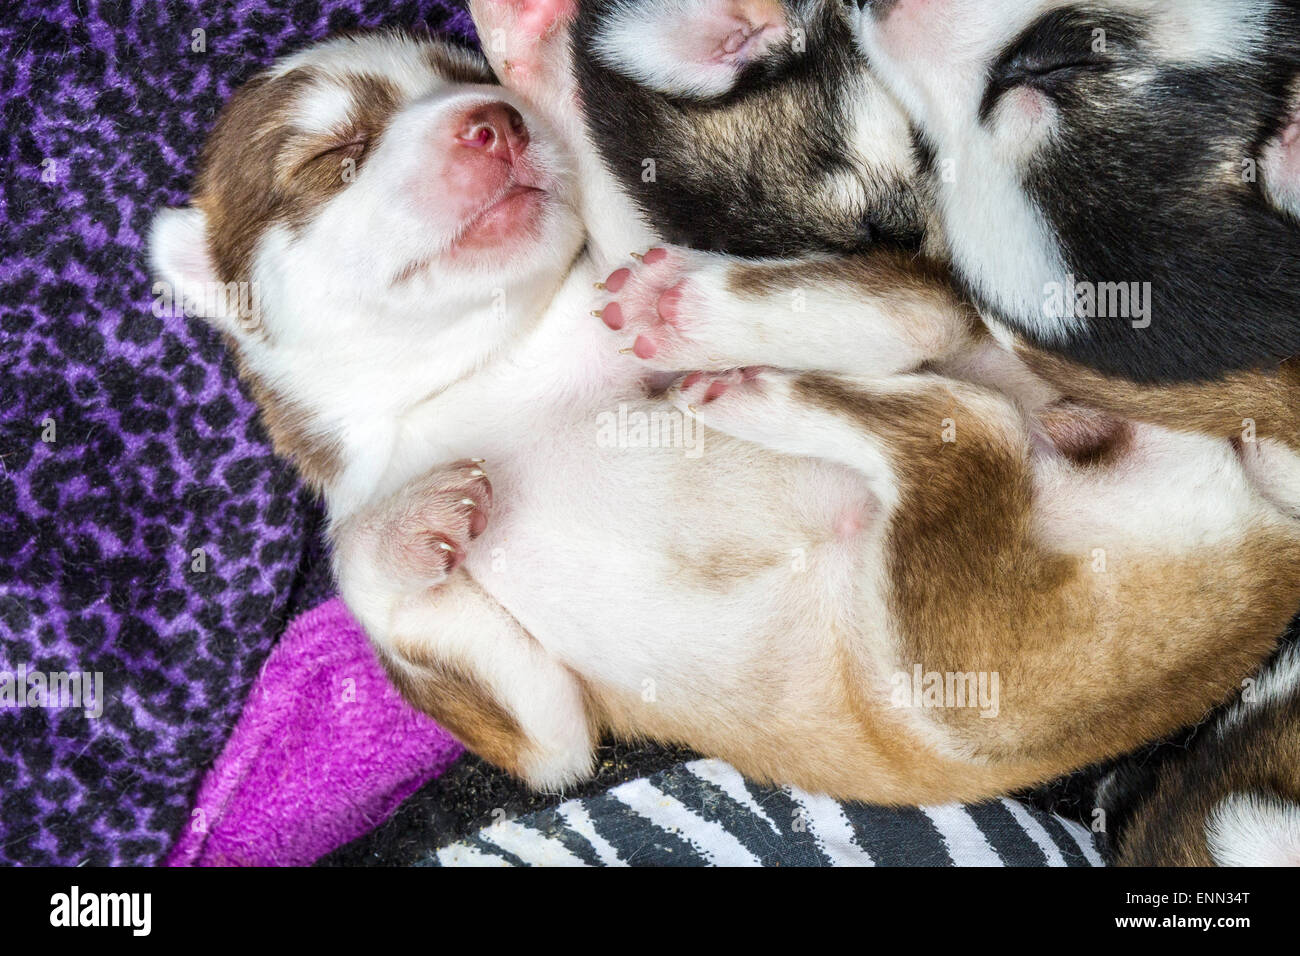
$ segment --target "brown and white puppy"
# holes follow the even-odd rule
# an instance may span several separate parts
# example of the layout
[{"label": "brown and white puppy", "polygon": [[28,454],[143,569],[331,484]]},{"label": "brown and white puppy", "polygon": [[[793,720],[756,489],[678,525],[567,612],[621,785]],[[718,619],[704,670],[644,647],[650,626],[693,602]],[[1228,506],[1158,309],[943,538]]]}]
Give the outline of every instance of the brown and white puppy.
[{"label": "brown and white puppy", "polygon": [[[888,214],[898,198],[923,193],[936,205],[927,247],[956,264],[995,320],[1021,294],[1023,327],[1068,293],[1066,281],[1025,282],[1024,274],[1044,258],[1078,277],[1078,293],[1129,296],[1130,283],[1089,283],[1086,277],[1141,278],[1161,294],[1153,321],[1102,327],[1091,348],[1128,337],[1144,348],[1120,346],[1123,359],[1149,364],[1148,345],[1184,374],[1215,355],[1295,330],[1294,217],[1300,213],[1300,148],[1291,93],[1298,64],[1295,12],[1283,4],[1210,0],[1176,5],[1129,2],[877,2],[865,27],[893,48],[876,56],[924,124],[914,144],[894,102],[881,103],[882,80],[849,53],[857,29],[838,4],[795,0],[583,0],[573,26],[574,66],[592,143],[650,221],[689,245],[755,254],[854,248],[861,240],[913,242]],[[1117,860],[1129,864],[1295,860],[1295,728],[1286,711],[1241,705],[1249,721],[1213,717],[1157,771],[1149,755],[1111,773],[1103,796]],[[1300,519],[1300,459],[1293,454],[1300,415],[1300,370],[1293,359],[1272,374],[1232,373],[1213,383],[1145,385],[1096,372],[1044,349],[1023,348],[1022,356],[1061,388],[1113,413],[1234,437],[1248,473],[1281,510]],[[873,189],[911,159],[917,183],[879,196]],[[656,156],[659,176],[642,180],[641,163]],[[1274,664],[1263,680],[1275,684],[1286,669]]]},{"label": "brown and white puppy", "polygon": [[[280,64],[231,102],[212,137],[193,207],[161,215],[152,242],[158,273],[178,286],[257,283],[254,315],[209,317],[233,339],[242,367],[266,398],[279,447],[297,460],[328,501],[340,586],[407,696],[484,755],[539,787],[561,787],[589,773],[598,734],[672,741],[727,760],[752,777],[885,804],[971,800],[1006,792],[1124,750],[1199,717],[1259,664],[1300,599],[1300,530],[1253,490],[1228,442],[1103,421],[1068,407],[987,337],[940,272],[905,255],[746,264],[704,254],[660,249],[619,270],[634,223],[605,222],[619,193],[571,130],[572,106],[534,93],[560,88],[549,3],[476,4],[480,34],[522,54],[503,73],[532,80],[502,91],[471,58],[394,35],[333,42]],[[721,370],[750,362],[784,367]]]}]

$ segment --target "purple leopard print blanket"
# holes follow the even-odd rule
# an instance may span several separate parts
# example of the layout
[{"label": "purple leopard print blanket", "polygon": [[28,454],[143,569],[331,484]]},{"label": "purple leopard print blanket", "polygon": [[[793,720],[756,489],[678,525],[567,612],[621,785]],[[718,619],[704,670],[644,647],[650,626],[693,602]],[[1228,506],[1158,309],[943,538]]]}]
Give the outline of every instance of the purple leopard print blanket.
[{"label": "purple leopard print blanket", "polygon": [[[197,321],[155,318],[143,238],[156,208],[185,200],[197,153],[219,106],[238,83],[277,56],[338,29],[389,24],[470,34],[469,20],[453,0],[183,0],[15,0],[0,26],[0,862],[35,864],[145,864],[160,861],[187,819],[200,775],[218,754],[275,639],[290,617],[328,592],[318,548],[318,511],[286,465],[276,460],[215,334]],[[85,689],[103,683],[98,698],[57,675],[84,674]]]}]

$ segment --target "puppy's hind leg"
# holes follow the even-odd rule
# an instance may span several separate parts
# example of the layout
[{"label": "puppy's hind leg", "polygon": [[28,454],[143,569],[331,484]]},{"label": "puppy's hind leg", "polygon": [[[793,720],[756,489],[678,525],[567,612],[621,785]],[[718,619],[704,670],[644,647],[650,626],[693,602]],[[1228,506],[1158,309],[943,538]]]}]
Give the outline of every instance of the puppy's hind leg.
[{"label": "puppy's hind leg", "polygon": [[595,728],[588,714],[580,682],[459,566],[469,542],[485,528],[491,493],[481,471],[471,462],[421,478],[369,512],[356,516],[333,531],[336,571],[342,596],[367,631],[394,683],[412,705],[432,716],[472,750],[540,790],[558,790],[588,777],[592,769]]},{"label": "puppy's hind leg", "polygon": [[576,0],[471,0],[470,9],[481,39],[482,51],[504,85],[538,101],[553,105],[568,103],[573,97],[572,81],[569,75],[568,28],[577,10]]},{"label": "puppy's hind leg", "polygon": [[722,373],[693,372],[678,383],[671,396],[675,404],[713,429],[790,456],[819,458],[854,468],[868,478],[872,491],[889,510],[899,503],[899,482],[894,463],[896,456],[938,456],[948,451],[968,425],[1005,452],[1018,457],[1028,446],[1028,433],[1013,405],[987,389],[929,374],[901,375],[879,380],[746,367]]},{"label": "puppy's hind leg", "polygon": [[586,779],[592,770],[594,737],[580,684],[573,674],[551,657],[525,630],[464,571],[459,571],[443,587],[407,598],[395,608],[388,632],[373,637],[391,679],[410,703],[434,718],[483,758],[515,774],[537,790],[554,792]]}]

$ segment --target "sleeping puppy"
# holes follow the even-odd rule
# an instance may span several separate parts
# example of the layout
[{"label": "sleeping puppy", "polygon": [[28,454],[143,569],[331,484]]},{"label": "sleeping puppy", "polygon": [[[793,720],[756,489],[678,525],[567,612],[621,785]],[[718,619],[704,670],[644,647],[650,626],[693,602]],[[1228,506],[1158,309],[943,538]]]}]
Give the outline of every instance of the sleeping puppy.
[{"label": "sleeping puppy", "polygon": [[836,4],[814,0],[721,2],[581,0],[572,27],[573,69],[590,135],[615,178],[666,242],[744,256],[794,255],[810,251],[856,253],[885,242],[916,248],[925,234],[928,203],[922,193],[921,160],[910,139],[909,120],[857,52],[849,20]]},{"label": "sleeping puppy", "polygon": [[[749,164],[780,171],[779,162],[764,163],[763,152],[777,154],[802,137],[821,151],[828,127],[850,130],[868,121],[903,149],[892,109],[863,96],[864,69],[845,65],[844,41],[825,29],[804,68],[820,77],[814,98],[790,75],[791,37],[806,29],[810,13],[834,20],[833,5],[723,2],[625,4],[614,0],[583,0],[574,28],[575,70],[592,139],[651,222],[671,225],[680,240],[706,249],[716,247],[702,220],[675,219],[672,212],[714,199],[685,173],[724,185],[732,198],[744,192],[729,185],[727,156],[751,157]],[[1217,716],[1157,774],[1149,761],[1127,763],[1112,774],[1103,793],[1116,860],[1130,864],[1297,862],[1297,824],[1295,695],[1292,653],[1262,676],[1268,695],[1238,705],[1230,716]],[[1107,237],[1121,244],[1143,235],[1132,231],[1153,217],[1169,226],[1154,245],[1122,251],[1140,263],[1169,242],[1192,243],[1174,261],[1214,254],[1214,243],[1231,245],[1242,233],[1222,226],[1242,217],[1277,238],[1278,212],[1295,212],[1298,176],[1283,150],[1295,146],[1292,130],[1262,149],[1263,165],[1241,162],[1241,184],[1216,199],[1221,222],[1206,225],[1194,178],[1173,177],[1162,187],[1142,171],[1116,166],[1135,185],[1110,200],[1104,194],[1117,183],[1068,168],[1054,181],[1055,166],[1104,162],[1095,143],[1110,150],[1104,161],[1133,160],[1137,145],[1114,151],[1116,136],[1151,135],[1152,118],[1101,130],[1096,137],[1070,142],[1062,133],[1108,113],[1080,108],[1105,93],[1083,64],[1068,62],[1077,45],[1054,49],[1053,20],[1031,39],[1047,49],[1009,57],[990,122],[1000,122],[1003,143],[1033,132],[1036,104],[1060,111],[1050,135],[1038,141],[1032,163],[1047,209],[1056,209],[1064,238],[1072,229],[1115,226],[1104,217],[1121,211],[1135,220]],[[1166,387],[1152,393],[1027,350],[1025,356],[1069,385],[1092,401],[1139,417],[1156,413],[1169,425],[1187,427],[1182,416],[1197,407],[1197,389],[1229,413],[1226,426],[1210,423],[1209,430],[1239,433],[1254,419],[1293,423],[1298,400],[1282,378],[1262,383],[1238,376],[1218,386]],[[827,246],[786,225],[783,215],[797,215],[811,196],[823,195],[824,169],[801,181],[781,171],[762,180],[767,201],[760,207],[713,202],[709,212],[725,233],[758,234],[772,221],[806,251]],[[1265,439],[1237,443],[1246,466],[1278,505],[1300,518],[1300,471],[1282,443]],[[986,203],[981,215],[1005,230],[1006,213],[1024,205],[979,192],[988,174],[943,179],[958,170],[947,153],[930,159],[929,189],[949,183],[949,202]],[[1257,69],[1227,97],[1238,123],[1260,122],[1260,107],[1275,101]],[[916,39],[917,73],[934,101],[941,103],[952,87],[940,64],[926,57],[932,39]],[[683,29],[656,46],[639,45],[637,30],[669,10]],[[1270,323],[1280,321],[1272,310],[1294,292],[1238,274],[1233,279],[1247,284],[1244,297],[1272,294],[1262,313]],[[978,237],[979,217],[974,215],[967,255],[993,257],[1005,251],[997,237]],[[641,155],[671,156],[658,166],[667,190],[637,178]],[[1060,210],[1069,202],[1101,204],[1103,217],[1072,219]],[[1172,279],[1193,285],[1223,273],[1203,266]],[[1160,137],[1142,145],[1142,163],[1173,149]],[[835,160],[859,154],[859,138],[849,132]],[[1007,21],[978,8],[985,31]],[[794,103],[813,115],[792,123],[788,107]],[[1170,206],[1139,215],[1136,206],[1158,200]],[[1217,43],[1252,25],[1224,26]],[[1184,130],[1178,148],[1207,129]],[[1053,55],[1064,59],[1055,75],[1045,68]],[[851,205],[826,219],[833,236],[836,216],[855,211]],[[696,48],[674,46],[673,37],[690,37]],[[1176,156],[1179,163],[1198,163],[1194,152]],[[1091,255],[1107,256],[1109,249],[1098,240]],[[1091,83],[1088,101],[1073,83]],[[1290,76],[1295,64],[1278,68],[1275,76]],[[788,241],[757,252],[790,250]],[[946,254],[931,234],[927,247]],[[629,125],[629,110],[647,120]],[[1179,114],[1161,118],[1178,127]],[[1015,112],[1028,104],[1028,120]],[[1292,268],[1290,255],[1278,268]]]},{"label": "sleeping puppy", "polygon": [[1172,5],[1130,0],[1085,3],[1045,0],[949,0],[928,3],[901,0],[867,5],[859,17],[858,36],[873,66],[913,116],[934,170],[947,165],[953,175],[930,176],[951,260],[986,311],[1026,339],[1026,360],[1072,396],[1117,414],[1244,440],[1247,455],[1300,514],[1300,238],[1300,7],[1282,0],[1196,0]]},{"label": "sleeping puppy", "polygon": [[[713,166],[755,152],[740,169],[769,169],[761,206],[749,212],[742,187],[709,209],[726,233],[745,233],[759,220],[781,223],[804,214],[810,196],[831,196],[829,169],[869,167],[883,152],[889,171],[907,169],[910,143],[923,174],[914,191],[933,204],[926,247],[949,261],[988,319],[1019,337],[1025,358],[1066,393],[1116,414],[1243,440],[1252,465],[1300,515],[1300,314],[1300,8],[1280,0],[1203,0],[1173,5],[1134,0],[1081,3],[1059,0],[942,0],[845,4],[766,0],[586,0],[574,27],[575,65],[595,143],[625,183],[638,151],[653,157],[659,140],[688,143],[679,126],[724,131],[713,153],[690,146],[671,168],[687,165],[692,151]],[[881,80],[863,79],[860,67],[845,66],[839,34],[807,24],[843,15]],[[801,183],[778,158],[802,148],[821,153],[830,127],[841,131],[833,160]],[[673,222],[662,207],[696,202],[689,177],[675,176],[671,201],[646,185],[636,193],[651,222]],[[644,43],[649,23],[671,14],[691,43]],[[844,189],[845,201],[827,222],[857,215],[874,224],[873,205]],[[917,132],[910,140],[879,95],[881,82],[901,101]],[[804,229],[770,251],[825,248]],[[823,96],[809,98],[795,76],[815,70]],[[865,128],[895,139],[890,147],[859,134]],[[653,124],[626,122],[630,106]],[[766,40],[726,48],[750,33]],[[813,118],[785,107],[797,98]],[[693,85],[682,78],[694,72],[709,79]]]},{"label": "sleeping puppy", "polygon": [[[1300,354],[1300,228],[1292,217],[1300,178],[1300,7],[1276,0],[1188,0],[1175,4],[1135,0],[937,0],[866,3],[857,33],[872,66],[913,116],[932,170],[947,166],[952,175],[931,176],[951,259],[983,306],[1033,343],[1097,370],[1141,382],[1191,381],[1268,368]],[[1148,284],[1150,300],[1108,311],[1102,284]],[[1080,294],[1059,303],[1047,292],[1071,278]],[[1083,294],[1090,286],[1103,297],[1089,304]]]},{"label": "sleeping puppy", "polygon": [[[858,32],[872,65],[914,117],[934,170],[949,162],[952,175],[930,177],[951,259],[983,307],[1038,347],[1021,351],[1031,365],[1073,396],[1114,413],[1239,437],[1243,459],[1273,497],[1300,519],[1300,459],[1283,447],[1300,448],[1300,102],[1300,9],[1292,2],[1213,0],[1167,4],[1130,0],[1084,3],[1034,0],[867,3]],[[1134,764],[1116,771],[1102,787],[1101,804],[1109,807],[1116,863],[1123,865],[1300,865],[1300,656],[1293,647],[1251,683],[1243,700],[1217,716],[1148,781]],[[1145,314],[1106,307],[1106,282],[1117,292],[1149,295]],[[1062,314],[1043,290],[1074,286],[1079,293]],[[1127,819],[1115,820],[1124,793],[1135,794]]]},{"label": "sleeping puppy", "polygon": [[404,694],[486,757],[541,788],[562,787],[589,774],[600,734],[674,742],[726,759],[751,777],[884,804],[980,800],[1114,754],[1196,718],[1258,666],[1300,598],[1300,530],[1253,490],[1228,442],[1106,420],[1066,404],[984,334],[941,272],[906,254],[757,263],[658,249],[619,270],[636,222],[606,222],[618,191],[569,131],[575,112],[558,101],[555,3],[502,1],[475,6],[480,29],[515,87],[502,90],[474,56],[391,34],[334,41],[284,61],[249,84],[225,108],[204,154],[193,206],[160,214],[151,241],[157,273],[179,289],[256,285],[252,310],[204,309],[229,340],[277,443],[326,499],[340,587]]},{"label": "sleeping puppy", "polygon": [[1198,729],[1188,744],[1160,764],[1124,764],[1103,780],[1098,793],[1100,806],[1106,811],[1108,837],[1118,866],[1300,866],[1300,708],[1300,645],[1292,645],[1245,687],[1241,700]]}]

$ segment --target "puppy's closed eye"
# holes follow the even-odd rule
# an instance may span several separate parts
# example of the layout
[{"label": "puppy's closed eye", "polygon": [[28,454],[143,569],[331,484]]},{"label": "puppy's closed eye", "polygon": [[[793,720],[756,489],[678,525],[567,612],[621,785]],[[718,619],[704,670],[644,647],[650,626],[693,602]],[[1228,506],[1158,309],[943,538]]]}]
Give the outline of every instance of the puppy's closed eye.
[{"label": "puppy's closed eye", "polygon": [[330,191],[345,187],[353,181],[363,159],[371,146],[371,137],[363,130],[349,126],[329,134],[303,132],[289,136],[277,155],[275,166],[277,184],[285,191],[296,194],[306,188],[330,186]]},{"label": "puppy's closed eye", "polygon": [[350,131],[345,134],[333,138],[323,143],[317,142],[313,153],[303,160],[300,166],[312,164],[324,159],[330,159],[341,162],[348,159],[359,160],[365,152],[369,143],[369,137],[361,132]]},{"label": "puppy's closed eye", "polygon": [[1102,72],[1113,64],[1117,48],[1127,34],[1123,25],[1083,17],[1071,11],[1061,10],[1047,14],[1022,33],[990,68],[987,87],[980,109],[980,117],[986,120],[1005,93],[1026,86],[1050,96],[1058,96],[1081,76]]}]

